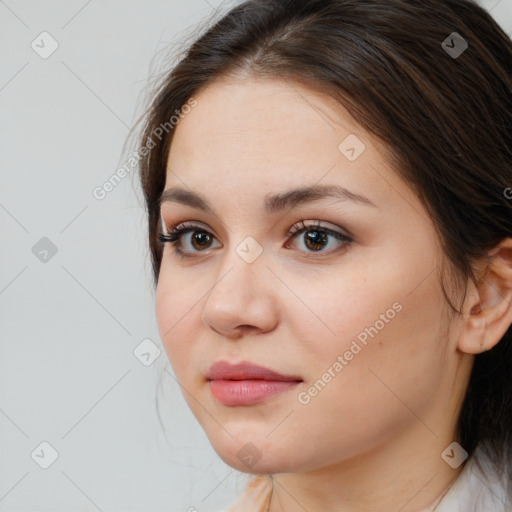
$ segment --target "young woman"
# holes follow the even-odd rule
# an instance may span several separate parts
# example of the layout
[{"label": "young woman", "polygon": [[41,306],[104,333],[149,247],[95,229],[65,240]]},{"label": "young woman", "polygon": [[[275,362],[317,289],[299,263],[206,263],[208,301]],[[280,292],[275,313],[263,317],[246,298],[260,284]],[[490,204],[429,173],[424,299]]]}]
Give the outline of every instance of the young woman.
[{"label": "young woman", "polygon": [[156,314],[161,338],[190,408],[222,460],[237,470],[253,475],[230,511],[502,512],[511,510],[512,376],[512,43],[488,13],[470,0],[249,0],[234,7],[196,40],[158,88],[146,116],[140,144],[142,184],[148,211],[149,238],[156,289]]}]

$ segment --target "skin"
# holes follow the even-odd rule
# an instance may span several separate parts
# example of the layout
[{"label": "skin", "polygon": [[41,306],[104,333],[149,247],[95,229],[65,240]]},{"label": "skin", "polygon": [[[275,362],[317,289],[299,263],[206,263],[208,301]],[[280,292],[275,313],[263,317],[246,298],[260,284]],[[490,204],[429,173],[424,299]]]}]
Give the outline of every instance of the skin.
[{"label": "skin", "polygon": [[[195,221],[214,237],[209,245],[193,245],[190,232],[181,237],[182,248],[193,257],[181,260],[168,242],[165,246],[156,294],[156,312],[159,331],[169,359],[189,405],[219,456],[229,465],[248,474],[273,474],[275,483],[269,511],[421,511],[437,499],[458,476],[464,465],[453,470],[440,456],[448,445],[457,440],[456,423],[475,354],[494,345],[512,322],[511,292],[510,239],[496,255],[498,272],[487,279],[495,287],[469,287],[461,318],[450,317],[437,275],[443,258],[436,229],[414,193],[401,181],[385,158],[385,146],[353,120],[345,109],[328,97],[292,82],[243,76],[219,79],[195,95],[198,104],[176,127],[168,161],[165,189],[178,186],[203,194],[215,209],[215,215],[174,201],[162,204],[161,217],[167,230],[182,222]],[[205,374],[212,363],[221,359],[235,363],[248,360],[283,374],[299,375],[303,380],[298,387],[251,406],[224,406],[212,396]],[[262,210],[266,195],[312,184],[338,184],[373,201],[375,207],[328,197],[269,215]],[[402,309],[366,344],[307,405],[298,400],[349,348],[360,332],[373,325],[397,302]],[[303,219],[352,236],[353,242],[344,246],[331,235],[317,253],[305,240],[305,234],[287,238],[286,231]],[[349,161],[337,147],[349,134],[355,134],[367,147],[355,161]],[[248,235],[255,239],[263,251],[253,263],[247,263],[235,250]],[[236,454],[248,442],[253,443],[262,457],[250,468]],[[487,309],[485,300],[504,299]],[[483,310],[472,314],[473,306],[483,303]]]}]

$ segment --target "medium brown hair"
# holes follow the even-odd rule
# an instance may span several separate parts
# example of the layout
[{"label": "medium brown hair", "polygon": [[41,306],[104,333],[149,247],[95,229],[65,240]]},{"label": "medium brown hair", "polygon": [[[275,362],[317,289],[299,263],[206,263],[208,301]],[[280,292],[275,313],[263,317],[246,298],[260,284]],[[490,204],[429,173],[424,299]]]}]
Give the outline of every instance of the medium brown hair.
[{"label": "medium brown hair", "polygon": [[[503,239],[512,236],[512,201],[504,193],[512,184],[512,42],[487,11],[470,0],[250,0],[234,7],[197,38],[157,88],[144,120],[140,146],[146,146],[156,130],[165,123],[202,88],[218,78],[242,73],[299,82],[315,90],[327,92],[347,109],[359,124],[384,142],[396,172],[416,193],[436,226],[450,269],[465,297],[467,278],[477,282],[474,264]],[[458,425],[461,444],[470,455],[481,441],[489,447],[488,454],[497,462],[512,445],[512,327],[493,349],[476,356]],[[140,161],[140,177],[146,203],[154,281],[157,285],[162,254],[159,198],[165,186],[167,160],[174,130],[170,130]],[[454,31],[469,45],[462,54],[455,56],[447,51],[445,39],[452,48]],[[443,293],[453,313],[459,314],[442,284]]]}]

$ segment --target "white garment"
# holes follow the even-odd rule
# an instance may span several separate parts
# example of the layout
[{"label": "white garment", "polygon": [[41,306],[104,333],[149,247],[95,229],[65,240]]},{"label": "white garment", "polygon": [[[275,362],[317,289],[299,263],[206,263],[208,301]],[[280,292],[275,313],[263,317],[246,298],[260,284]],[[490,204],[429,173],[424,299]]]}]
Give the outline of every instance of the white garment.
[{"label": "white garment", "polygon": [[[495,467],[491,465],[478,446],[473,455],[467,461],[461,473],[436,508],[434,512],[512,512],[512,465],[510,461],[503,460],[502,465],[506,467],[500,480]],[[481,462],[484,472],[479,469],[476,464],[477,457]]]}]

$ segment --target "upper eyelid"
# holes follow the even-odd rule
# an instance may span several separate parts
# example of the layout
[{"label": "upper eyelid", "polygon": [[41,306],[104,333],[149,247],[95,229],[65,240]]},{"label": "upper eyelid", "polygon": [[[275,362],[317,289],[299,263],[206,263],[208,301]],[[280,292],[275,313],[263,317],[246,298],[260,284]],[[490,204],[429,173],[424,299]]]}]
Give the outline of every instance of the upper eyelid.
[{"label": "upper eyelid", "polygon": [[[327,221],[310,220],[301,218],[299,221],[293,223],[287,231],[289,234],[292,230],[296,232],[304,228],[316,228],[314,227],[329,229],[336,231],[339,230],[346,231],[346,230]],[[215,231],[210,228],[200,221],[191,220],[174,223],[172,225],[171,231],[180,228],[184,228],[185,229],[190,226],[197,227],[205,230],[206,231]],[[161,232],[164,234],[168,234],[169,229],[167,227],[163,217],[160,217],[161,225]],[[324,226],[323,222],[329,223]],[[218,238],[222,240],[219,236]],[[310,223],[312,224],[305,224]]]},{"label": "upper eyelid", "polygon": [[163,234],[168,234],[168,232],[173,230],[180,229],[186,229],[190,225],[204,230],[210,232],[220,239],[216,234],[212,232],[213,230],[205,225],[205,224],[199,221],[194,220],[190,220],[173,223],[170,229],[167,228],[165,221],[161,217],[161,230]]},{"label": "upper eyelid", "polygon": [[[294,234],[304,229],[312,229],[316,228],[334,231],[339,233],[348,237],[351,236],[348,232],[345,234],[346,230],[345,229],[335,225],[332,223],[327,223],[327,221],[310,220],[302,219],[296,222],[288,229],[287,234]],[[327,225],[323,223],[326,221]]]},{"label": "upper eyelid", "polygon": [[[322,224],[324,221],[301,219],[293,224],[284,234],[288,237],[293,237],[302,232],[315,229],[315,228],[333,232],[338,234],[342,237],[355,241],[355,237],[347,230],[338,226]],[[163,235],[169,235],[171,232],[178,231],[182,232],[179,235],[180,239],[186,234],[193,232],[195,230],[199,231],[203,230],[211,234],[219,241],[223,244],[225,242],[208,227],[204,226],[202,222],[193,220],[174,223],[170,229],[168,230],[162,218]],[[330,236],[336,236],[331,233]]]}]

